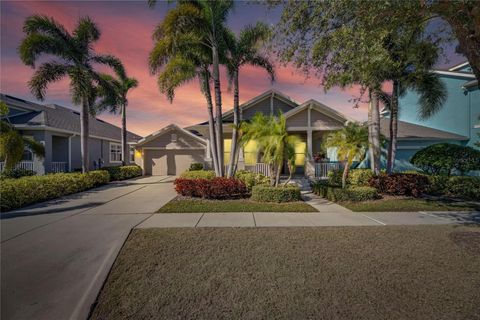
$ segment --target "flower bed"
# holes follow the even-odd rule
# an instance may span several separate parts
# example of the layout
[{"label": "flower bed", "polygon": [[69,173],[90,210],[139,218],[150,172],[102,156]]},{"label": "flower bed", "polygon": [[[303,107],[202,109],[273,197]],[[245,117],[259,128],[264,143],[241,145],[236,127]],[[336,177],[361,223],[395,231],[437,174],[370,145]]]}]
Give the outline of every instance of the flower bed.
[{"label": "flower bed", "polygon": [[233,178],[228,178],[218,177],[211,179],[191,179],[177,178],[174,183],[176,192],[182,196],[195,197],[199,197],[207,199],[227,199],[242,198],[248,196],[248,191],[245,185],[241,180]]}]

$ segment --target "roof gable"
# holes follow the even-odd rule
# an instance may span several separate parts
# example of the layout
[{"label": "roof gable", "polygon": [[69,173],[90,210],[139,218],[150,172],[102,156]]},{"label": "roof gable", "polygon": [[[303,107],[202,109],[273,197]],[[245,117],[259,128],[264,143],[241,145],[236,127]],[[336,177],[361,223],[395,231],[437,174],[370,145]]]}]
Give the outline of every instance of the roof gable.
[{"label": "roof gable", "polygon": [[175,124],[170,124],[155,132],[145,137],[137,142],[136,146],[142,146],[172,131],[176,131],[180,132],[200,143],[204,145],[206,145],[206,141],[200,137],[187,130],[182,128]]},{"label": "roof gable", "polygon": [[328,117],[341,122],[355,122],[357,121],[331,108],[320,102],[313,99],[311,99],[294,109],[284,114],[287,119],[306,109],[310,107],[314,110]]}]

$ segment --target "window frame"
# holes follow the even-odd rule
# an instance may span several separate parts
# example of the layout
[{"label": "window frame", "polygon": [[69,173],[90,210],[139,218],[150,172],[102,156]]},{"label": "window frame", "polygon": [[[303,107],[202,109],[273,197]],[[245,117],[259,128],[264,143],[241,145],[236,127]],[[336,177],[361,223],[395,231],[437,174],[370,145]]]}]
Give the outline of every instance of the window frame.
[{"label": "window frame", "polygon": [[[120,143],[113,142],[109,142],[109,162],[112,163],[122,163],[122,148]],[[112,159],[113,154],[114,155],[118,155],[120,160],[118,160]],[[112,146],[113,147],[117,148],[117,150],[112,150]],[[111,152],[114,151],[114,153]]]}]

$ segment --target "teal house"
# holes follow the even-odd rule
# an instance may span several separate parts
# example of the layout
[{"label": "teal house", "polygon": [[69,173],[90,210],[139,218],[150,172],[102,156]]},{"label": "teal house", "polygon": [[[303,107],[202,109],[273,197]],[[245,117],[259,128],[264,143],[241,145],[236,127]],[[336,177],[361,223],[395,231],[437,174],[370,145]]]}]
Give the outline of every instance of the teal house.
[{"label": "teal house", "polygon": [[[410,91],[400,99],[399,121],[399,140],[394,171],[403,171],[415,168],[408,162],[414,154],[421,149],[432,144],[444,142],[455,143],[479,149],[475,144],[480,142],[480,92],[477,81],[467,61],[445,70],[433,70],[445,84],[448,91],[448,97],[442,109],[430,118],[425,120],[418,119],[418,103],[419,97],[416,92]],[[388,113],[381,120],[381,131],[388,138]]]}]

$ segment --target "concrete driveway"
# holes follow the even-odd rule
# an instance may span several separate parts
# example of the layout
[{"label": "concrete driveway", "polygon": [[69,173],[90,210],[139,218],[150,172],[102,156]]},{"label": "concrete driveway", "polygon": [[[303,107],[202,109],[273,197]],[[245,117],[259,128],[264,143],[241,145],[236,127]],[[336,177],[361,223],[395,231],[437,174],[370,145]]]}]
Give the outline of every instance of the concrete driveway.
[{"label": "concrete driveway", "polygon": [[131,229],[145,220],[155,211],[176,196],[172,185],[173,177],[155,176],[115,183],[92,190],[1,215],[1,319],[85,319],[108,272]]}]

